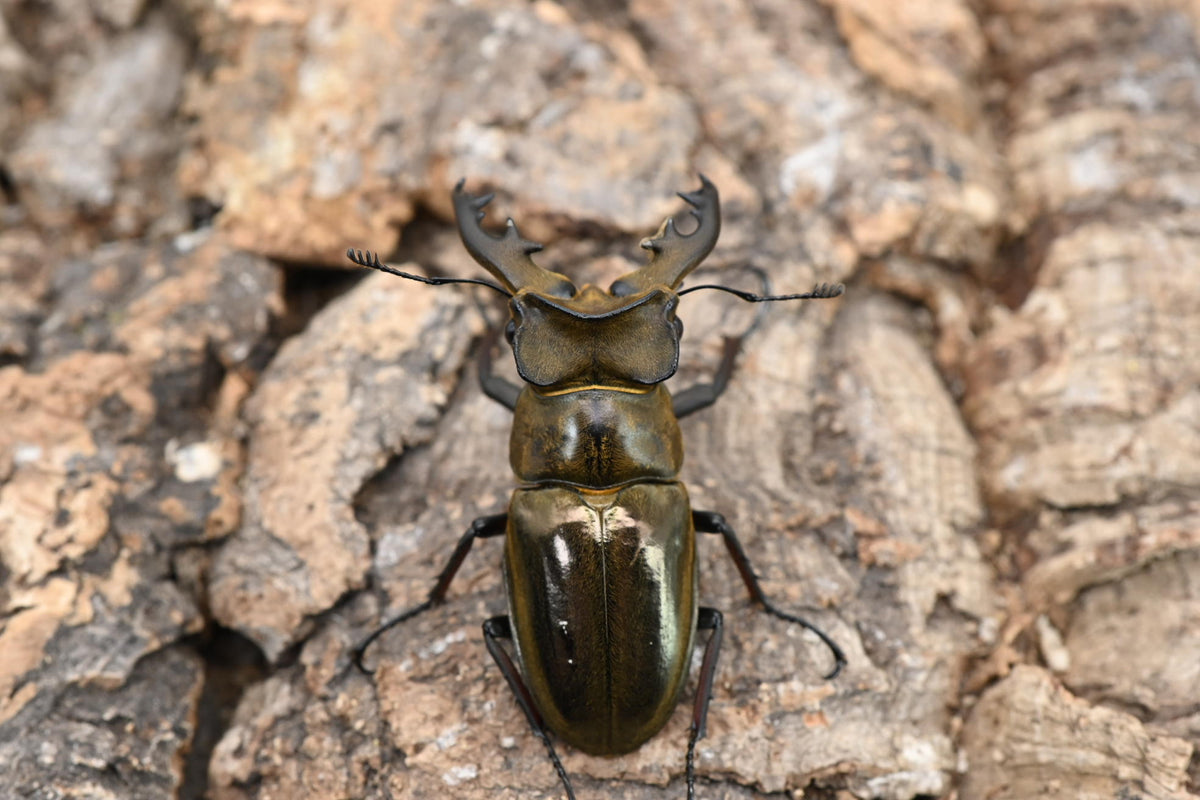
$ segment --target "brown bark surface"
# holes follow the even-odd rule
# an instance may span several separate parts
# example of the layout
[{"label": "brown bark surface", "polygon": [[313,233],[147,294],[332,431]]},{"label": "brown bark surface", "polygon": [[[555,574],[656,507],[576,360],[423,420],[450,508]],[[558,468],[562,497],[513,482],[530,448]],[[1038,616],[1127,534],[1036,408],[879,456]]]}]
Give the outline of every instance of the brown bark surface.
[{"label": "brown bark surface", "polygon": [[[429,286],[346,269],[345,247],[377,249],[410,272],[479,277],[454,230],[448,192],[460,175],[499,193],[489,220],[516,217],[545,267],[604,285],[643,258],[637,247],[704,172],[721,190],[724,230],[698,281],[757,288],[747,265],[762,269],[780,293],[845,281],[842,300],[767,307],[719,403],[683,422],[692,503],[730,519],[776,604],[812,619],[845,648],[850,664],[835,681],[819,640],[753,608],[717,537],[701,537],[701,602],[725,611],[726,633],[706,735],[696,751],[701,798],[1200,798],[1200,791],[1200,64],[1196,7],[1182,2],[792,0],[557,2],[119,1],[0,5],[0,783],[5,797],[212,798],[562,797],[559,781],[483,646],[479,623],[505,610],[497,541],[479,542],[443,604],[381,637],[366,676],[351,665],[351,648],[382,619],[421,601],[471,519],[503,509],[514,483],[507,465],[509,413],[480,393],[473,356],[505,312],[484,290]],[[580,797],[680,798],[694,678],[663,732],[629,756],[602,758],[560,748]],[[683,297],[684,354],[676,389],[711,376],[723,336],[745,328],[757,313],[725,295]]]}]

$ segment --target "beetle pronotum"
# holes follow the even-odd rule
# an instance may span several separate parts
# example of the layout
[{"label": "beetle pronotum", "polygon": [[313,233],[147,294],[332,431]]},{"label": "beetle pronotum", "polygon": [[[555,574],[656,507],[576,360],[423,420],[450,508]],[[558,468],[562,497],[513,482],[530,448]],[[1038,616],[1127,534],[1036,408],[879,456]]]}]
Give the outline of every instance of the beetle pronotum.
[{"label": "beetle pronotum", "polygon": [[[361,668],[365,651],[379,634],[443,601],[452,580],[476,539],[503,536],[508,612],[483,624],[484,641],[536,735],[543,743],[569,798],[575,794],[548,733],[590,754],[611,755],[632,751],[660,730],[672,712],[686,678],[696,630],[710,631],[703,655],[686,756],[687,795],[694,798],[696,742],[703,736],[723,627],[721,612],[698,604],[696,532],[720,534],[753,600],[776,617],[812,630],[830,648],[836,663],[826,678],[833,678],[846,662],[842,649],[812,623],[776,608],[764,594],[735,532],[717,512],[694,510],[678,477],[683,455],[678,419],[713,404],[727,386],[743,337],[727,338],[715,380],[671,395],[663,384],[677,370],[682,326],[675,314],[681,295],[700,289],[720,289],[752,302],[829,298],[842,294],[842,285],[818,285],[809,294],[753,294],[718,285],[678,288],[714,247],[720,228],[718,193],[703,175],[701,189],[682,195],[700,224],[692,234],[680,235],[672,218],[640,245],[650,253],[648,264],[616,280],[607,291],[589,283],[577,289],[567,277],[538,267],[530,257],[542,246],[522,238],[511,218],[503,235],[493,236],[479,226],[491,196],[471,197],[457,184],[452,199],[465,249],[498,281],[422,277],[390,268],[369,252],[347,251],[355,263],[428,284],[474,283],[507,295],[511,316],[505,330],[524,388],[491,372],[489,348],[481,359],[480,379],[484,393],[514,412],[509,458],[518,481],[507,511],[475,520],[461,539],[425,601],[385,623],[359,646],[354,657]],[[511,640],[515,658],[500,643]]]}]

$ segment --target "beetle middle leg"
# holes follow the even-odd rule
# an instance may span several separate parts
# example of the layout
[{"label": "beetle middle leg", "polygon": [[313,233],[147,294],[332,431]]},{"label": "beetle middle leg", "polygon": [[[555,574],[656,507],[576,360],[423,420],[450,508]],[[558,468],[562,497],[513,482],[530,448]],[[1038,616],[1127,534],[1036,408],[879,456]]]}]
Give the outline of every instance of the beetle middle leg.
[{"label": "beetle middle leg", "polygon": [[830,650],[835,658],[835,665],[831,672],[824,676],[828,680],[838,675],[847,662],[844,652],[827,634],[811,622],[777,608],[765,595],[741,543],[733,529],[721,514],[714,512],[693,510],[693,523],[696,531],[706,533],[716,533],[722,536],[727,549],[739,572],[753,602],[760,604],[767,612],[783,620],[797,624],[815,633]]},{"label": "beetle middle leg", "polygon": [[476,539],[499,536],[505,533],[508,521],[507,512],[478,518],[473,521],[458,543],[425,601],[403,612],[380,626],[355,648],[353,658],[358,668],[368,674],[374,672],[365,666],[364,661],[365,652],[380,635],[392,628],[443,602],[449,586],[465,559]]},{"label": "beetle middle leg", "polygon": [[513,640],[513,633],[511,623],[508,615],[500,615],[486,620],[483,625],[483,632],[487,649],[500,670],[514,695],[519,706],[525,715],[534,735],[541,740],[570,800],[576,800],[571,782],[554,748],[542,718],[526,685],[514,661],[499,643],[500,639]]}]

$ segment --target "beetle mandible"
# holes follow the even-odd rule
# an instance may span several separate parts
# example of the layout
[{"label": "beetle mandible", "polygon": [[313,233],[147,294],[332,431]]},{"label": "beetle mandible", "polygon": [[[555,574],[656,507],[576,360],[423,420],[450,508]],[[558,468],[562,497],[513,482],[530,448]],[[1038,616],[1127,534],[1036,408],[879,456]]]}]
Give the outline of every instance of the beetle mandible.
[{"label": "beetle mandible", "polygon": [[[718,192],[703,175],[698,191],[681,193],[699,224],[685,236],[668,217],[655,236],[640,242],[650,254],[648,264],[615,280],[608,291],[591,284],[577,288],[566,276],[538,267],[531,258],[542,246],[523,238],[511,218],[503,235],[493,236],[480,226],[490,196],[471,197],[458,182],[452,200],[465,249],[500,283],[476,279],[426,278],[383,265],[376,254],[350,249],[347,254],[355,263],[428,284],[469,283],[485,285],[508,297],[511,316],[505,330],[524,388],[491,372],[489,346],[481,352],[479,375],[484,393],[514,412],[509,459],[518,482],[507,511],[475,520],[463,535],[425,601],[385,623],[358,646],[354,658],[362,669],[365,650],[381,633],[443,601],[453,578],[476,539],[503,536],[508,612],[483,623],[484,641],[572,800],[575,794],[548,733],[590,754],[615,755],[632,751],[664,727],[686,679],[696,630],[710,631],[700,668],[686,757],[687,797],[694,798],[696,742],[703,736],[723,627],[721,611],[698,605],[696,532],[720,534],[753,601],[773,615],[816,632],[834,656],[833,679],[847,661],[840,647],[812,623],[776,608],[764,594],[736,533],[719,513],[692,509],[679,473],[683,455],[678,419],[712,404],[727,386],[743,337],[727,338],[714,380],[671,395],[662,383],[677,371],[682,324],[675,315],[681,294],[700,289],[718,289],[752,302],[836,297],[844,287],[820,284],[810,293],[786,295],[754,294],[719,285],[678,288],[715,246],[720,227]],[[500,643],[511,640],[515,658]]]}]

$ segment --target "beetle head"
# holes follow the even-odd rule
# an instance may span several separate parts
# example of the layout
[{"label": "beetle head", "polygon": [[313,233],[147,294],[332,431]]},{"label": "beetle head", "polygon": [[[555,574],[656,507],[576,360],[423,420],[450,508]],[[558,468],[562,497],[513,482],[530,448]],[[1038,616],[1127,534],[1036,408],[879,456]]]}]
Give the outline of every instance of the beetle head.
[{"label": "beetle head", "polygon": [[669,217],[656,235],[641,242],[650,254],[649,263],[617,279],[607,291],[589,283],[578,289],[564,276],[536,265],[530,255],[541,250],[539,243],[523,239],[511,217],[503,235],[493,236],[479,226],[491,195],[470,198],[459,181],[454,193],[455,214],[466,250],[511,293],[512,318],[506,331],[522,378],[535,386],[570,387],[580,385],[654,385],[671,377],[679,365],[679,339],[684,329],[676,315],[678,285],[712,250],[721,227],[719,200],[712,182],[702,176],[700,190],[682,195],[700,224],[691,234],[681,235]]},{"label": "beetle head", "polygon": [[677,369],[682,325],[676,316],[679,283],[711,252],[720,230],[719,203],[716,188],[704,176],[699,191],[679,195],[692,206],[699,223],[693,234],[679,234],[672,219],[667,219],[654,237],[643,240],[641,246],[652,253],[648,264],[616,280],[607,292],[589,283],[578,289],[565,276],[539,267],[530,256],[542,246],[523,238],[511,218],[502,236],[489,235],[479,224],[492,194],[476,198],[464,193],[462,181],[454,190],[454,207],[465,249],[510,292],[512,318],[506,330],[522,379],[538,387],[568,388],[583,385],[652,385],[668,379]]},{"label": "beetle head", "polygon": [[565,300],[528,290],[517,293],[511,301],[512,318],[507,330],[521,378],[535,386],[563,388],[584,385],[624,385],[643,386],[661,383],[677,371],[682,324],[676,317],[678,295],[660,286],[630,297],[616,297],[589,283],[573,297]]}]

